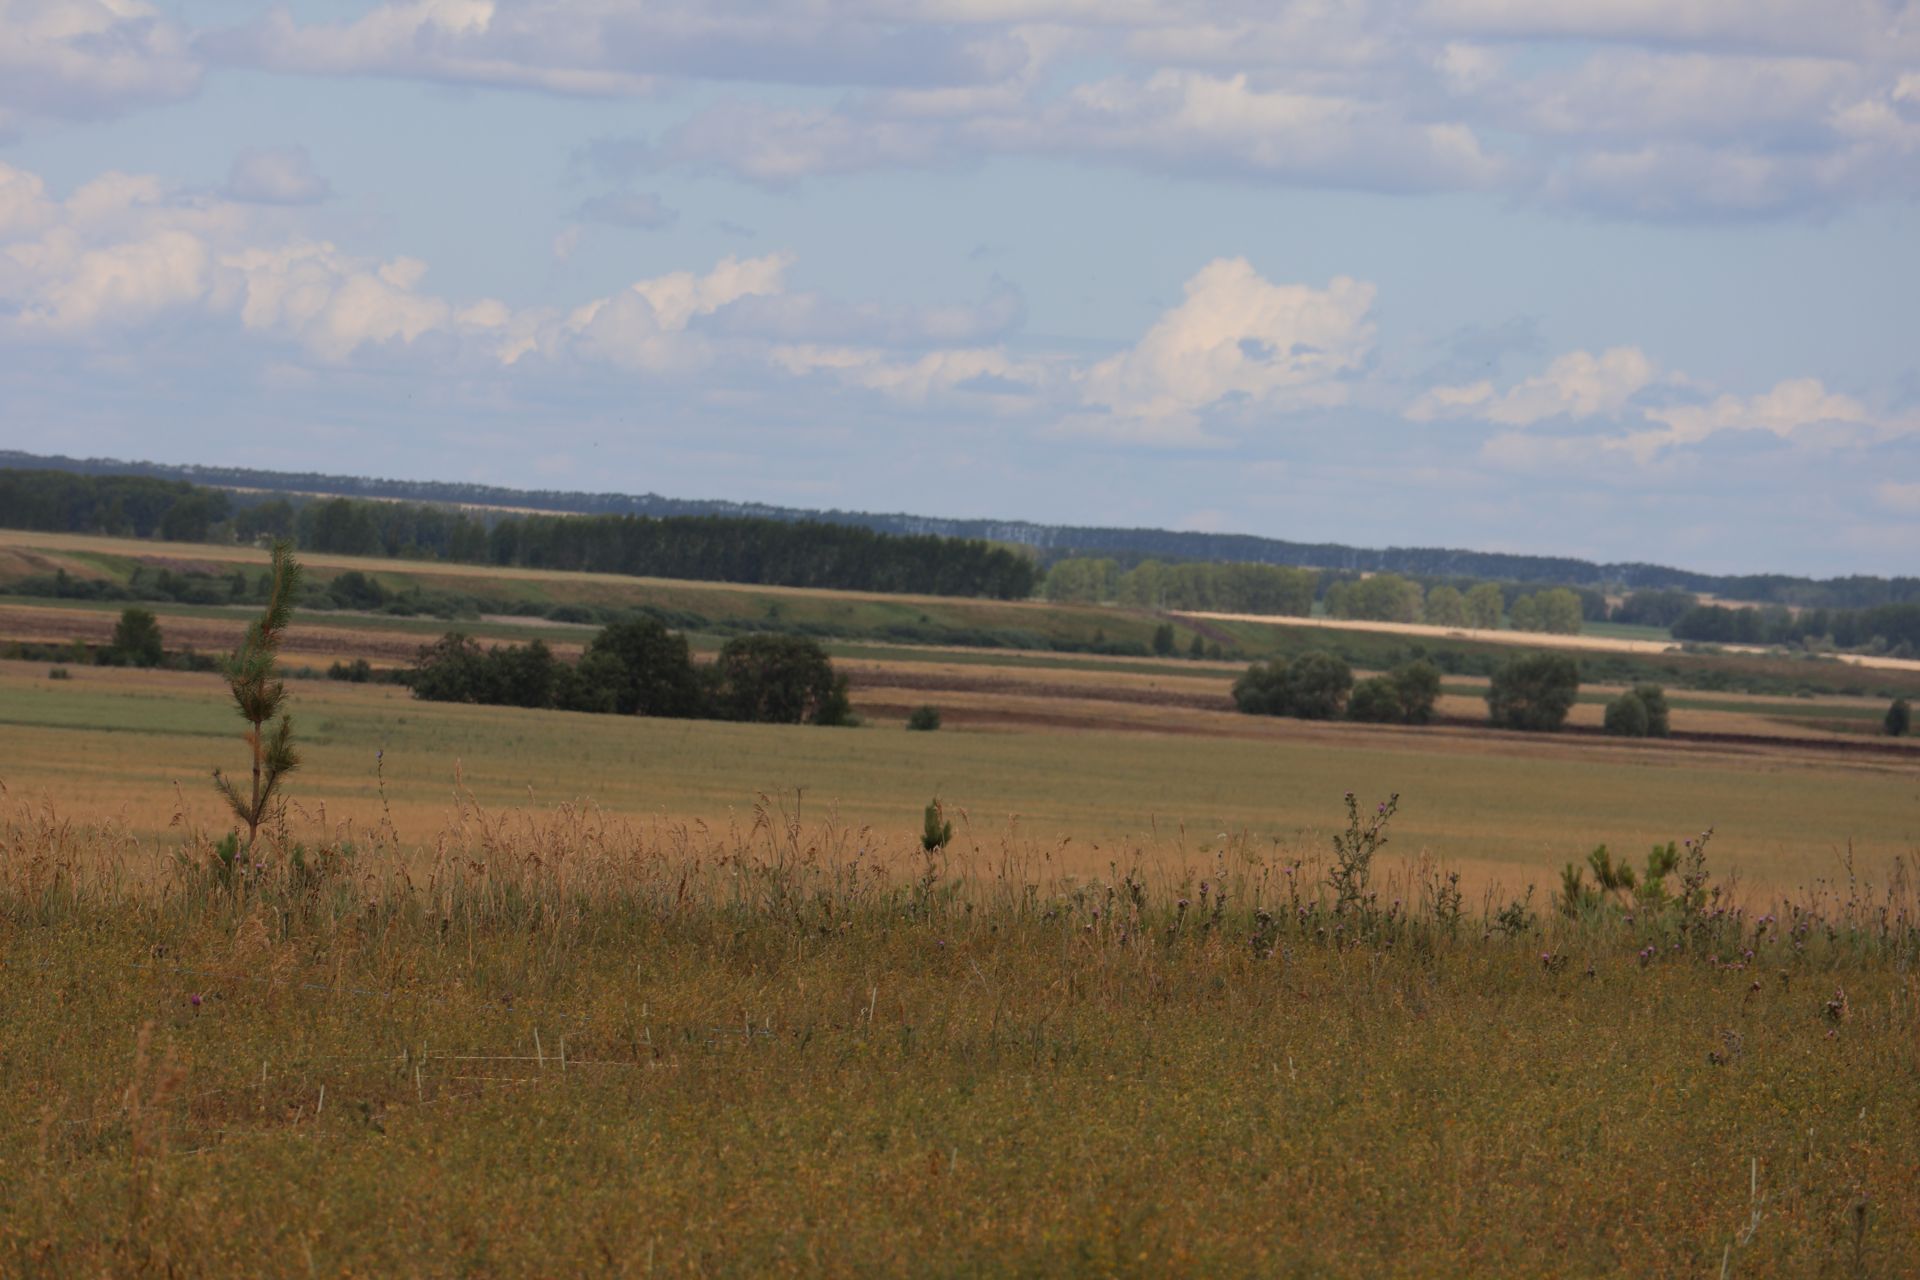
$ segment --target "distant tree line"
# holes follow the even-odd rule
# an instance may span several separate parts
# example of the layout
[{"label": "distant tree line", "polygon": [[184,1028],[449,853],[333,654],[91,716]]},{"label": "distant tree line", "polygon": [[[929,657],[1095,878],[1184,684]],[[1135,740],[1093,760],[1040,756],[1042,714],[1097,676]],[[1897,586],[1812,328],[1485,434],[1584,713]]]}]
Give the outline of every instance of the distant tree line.
[{"label": "distant tree line", "polygon": [[909,514],[810,510],[749,503],[676,499],[653,494],[587,493],[216,467],[198,467],[104,459],[77,459],[0,450],[0,465],[20,469],[53,469],[82,474],[150,477],[279,494],[337,494],[431,504],[474,505],[549,512],[664,516],[721,515],[854,526],[877,532],[988,540],[1031,547],[1047,562],[1069,557],[1111,558],[1128,567],[1144,559],[1295,566],[1353,574],[1390,572],[1430,580],[1462,579],[1598,589],[1668,590],[1801,608],[1861,608],[1920,600],[1920,577],[1885,578],[1862,575],[1821,580],[1785,575],[1713,575],[1639,562],[1598,563],[1574,558],[1436,548],[1359,548],[1338,544],[1301,543],[1248,535],[1150,529],[1061,526],[1024,521],[946,519]]},{"label": "distant tree line", "polygon": [[1113,558],[1072,558],[1056,561],[1046,572],[1041,593],[1049,600],[1066,603],[1117,603],[1155,610],[1232,612],[1279,616],[1306,616],[1312,609],[1318,576],[1311,570],[1252,564],[1226,564],[1191,562],[1170,564],[1149,559],[1123,571]]},{"label": "distant tree line", "polygon": [[417,699],[626,715],[828,725],[853,723],[846,684],[817,643],[800,636],[767,634],[737,637],[727,642],[713,664],[695,664],[685,637],[651,619],[617,623],[600,631],[574,665],[561,661],[544,642],[486,648],[457,631],[422,649],[405,678]]},{"label": "distant tree line", "polygon": [[1737,608],[1715,605],[1694,605],[1670,624],[1673,637],[1690,642],[1768,645],[1825,645],[1844,650],[1874,650],[1907,656],[1920,651],[1920,603],[1902,603],[1857,610],[1808,609],[1796,612],[1777,607]]},{"label": "distant tree line", "polygon": [[1011,599],[1031,596],[1038,576],[1031,558],[1017,551],[975,540],[882,534],[856,527],[744,517],[484,516],[454,509],[350,498],[301,500],[275,497],[238,507],[228,494],[178,481],[122,476],[86,476],[43,470],[0,470],[0,527],[187,541],[242,541],[291,538],[307,551],[772,585]]}]

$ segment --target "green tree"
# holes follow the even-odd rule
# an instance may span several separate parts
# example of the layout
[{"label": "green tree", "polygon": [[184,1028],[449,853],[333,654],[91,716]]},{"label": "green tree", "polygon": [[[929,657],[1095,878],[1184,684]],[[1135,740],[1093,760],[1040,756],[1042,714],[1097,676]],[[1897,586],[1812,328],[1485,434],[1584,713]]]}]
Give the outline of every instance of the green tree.
[{"label": "green tree", "polygon": [[1173,653],[1176,640],[1175,629],[1171,623],[1162,623],[1155,629],[1152,639],[1153,652],[1159,656],[1169,656]]},{"label": "green tree", "polygon": [[1431,721],[1441,688],[1441,672],[1433,664],[1423,660],[1414,660],[1396,668],[1389,674],[1400,702],[1403,722],[1410,724],[1425,724]]},{"label": "green tree", "polygon": [[536,639],[527,645],[495,648],[488,656],[492,700],[499,704],[527,708],[546,708],[554,705],[561,665],[544,642]]},{"label": "green tree", "polygon": [[463,633],[451,632],[431,644],[420,647],[406,680],[414,697],[421,700],[462,703],[491,703],[497,700],[492,685],[493,671],[487,655],[475,640]]},{"label": "green tree", "polygon": [[1455,586],[1441,585],[1433,588],[1427,593],[1423,611],[1425,621],[1430,625],[1454,628],[1467,626],[1469,617],[1464,595]]},{"label": "green tree", "polygon": [[1636,692],[1630,690],[1620,694],[1606,705],[1604,719],[1604,732],[1612,736],[1647,737],[1650,731],[1650,714],[1646,704]]},{"label": "green tree", "polygon": [[1343,713],[1354,682],[1349,664],[1328,653],[1313,650],[1290,661],[1280,658],[1252,665],[1236,682],[1232,692],[1237,708],[1246,713],[1316,719],[1335,719]]},{"label": "green tree", "polygon": [[589,644],[586,655],[598,655],[591,669],[599,679],[612,679],[612,707],[618,713],[680,718],[699,717],[707,712],[705,693],[694,666],[686,639],[655,620],[642,617],[606,626]]},{"label": "green tree", "polygon": [[1203,636],[1198,632],[1194,632],[1188,650],[1188,657],[1195,660],[1204,659],[1206,655],[1206,646]]},{"label": "green tree", "polygon": [[1670,717],[1669,708],[1664,690],[1661,686],[1653,684],[1640,684],[1633,687],[1632,692],[1645,706],[1648,716],[1648,736],[1664,738],[1670,736]]},{"label": "green tree", "polygon": [[1491,721],[1497,727],[1530,731],[1558,731],[1578,697],[1579,670],[1573,659],[1561,654],[1537,653],[1512,657],[1495,670],[1487,696]]},{"label": "green tree", "polygon": [[1348,716],[1354,720],[1377,723],[1424,724],[1431,720],[1440,687],[1440,671],[1426,661],[1415,661],[1403,665],[1384,675],[1374,676],[1355,685],[1348,703]]},{"label": "green tree", "polygon": [[1402,723],[1402,708],[1397,688],[1389,677],[1377,675],[1358,682],[1352,689],[1348,707],[1349,719],[1371,723]]},{"label": "green tree", "polygon": [[1042,592],[1047,599],[1058,602],[1079,603],[1100,603],[1113,598],[1118,571],[1114,560],[1077,557],[1069,557],[1056,562],[1048,569],[1042,584]]},{"label": "green tree", "polygon": [[916,708],[910,713],[906,723],[906,728],[915,731],[935,731],[941,728],[942,718],[938,709],[930,705],[923,705]]},{"label": "green tree", "polygon": [[251,849],[260,825],[268,818],[282,780],[299,766],[299,757],[293,746],[291,716],[283,711],[287,690],[277,670],[277,654],[300,588],[302,572],[289,543],[279,540],[272,549],[272,583],[263,615],[251,623],[239,648],[221,665],[238,713],[249,727],[245,736],[251,753],[251,788],[244,794],[219,768],[213,771],[214,782],[238,820],[247,825],[247,847]]},{"label": "green tree", "polygon": [[1908,700],[1904,698],[1896,698],[1890,705],[1885,717],[1884,726],[1889,736],[1906,736],[1911,730],[1911,709]]},{"label": "green tree", "polygon": [[1467,613],[1467,625],[1476,629],[1492,630],[1500,628],[1504,609],[1504,597],[1499,586],[1494,583],[1480,583],[1471,588],[1465,595],[1464,602]]},{"label": "green tree", "polygon": [[560,665],[555,677],[554,706],[560,710],[604,714],[616,714],[619,691],[625,687],[627,679],[626,665],[611,652],[588,650],[573,666]]},{"label": "green tree", "polygon": [[114,631],[109,652],[116,664],[146,668],[158,666],[164,658],[163,638],[156,616],[149,609],[131,607],[122,611]]},{"label": "green tree", "polygon": [[1581,597],[1567,588],[1553,588],[1516,599],[1511,609],[1512,627],[1517,630],[1543,632],[1553,634],[1578,634],[1582,627],[1583,613]]},{"label": "green tree", "polygon": [[1365,620],[1417,623],[1420,618],[1422,594],[1418,585],[1399,575],[1391,573],[1377,573],[1344,585],[1344,590],[1330,590],[1327,597],[1327,608],[1330,615]]},{"label": "green tree", "polygon": [[1317,650],[1298,655],[1287,667],[1285,684],[1285,714],[1304,719],[1334,719],[1342,714],[1354,683],[1349,664],[1334,655]]},{"label": "green tree", "polygon": [[737,637],[724,646],[715,662],[716,707],[723,717],[737,720],[776,723],[846,724],[852,721],[845,676],[836,675],[824,650],[813,640],[799,636],[760,634]]},{"label": "green tree", "polygon": [[1238,709],[1243,713],[1259,715],[1286,715],[1288,662],[1281,657],[1268,662],[1256,662],[1236,681],[1232,689],[1232,696]]}]

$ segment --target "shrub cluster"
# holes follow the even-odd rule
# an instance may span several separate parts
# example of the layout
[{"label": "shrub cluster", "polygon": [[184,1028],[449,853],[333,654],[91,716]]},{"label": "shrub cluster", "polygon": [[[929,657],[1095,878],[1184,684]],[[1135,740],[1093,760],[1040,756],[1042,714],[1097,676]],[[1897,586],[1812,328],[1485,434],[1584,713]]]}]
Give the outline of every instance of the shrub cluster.
[{"label": "shrub cluster", "polygon": [[836,674],[820,645],[804,637],[764,633],[730,639],[712,665],[695,665],[685,637],[650,619],[636,619],[608,626],[591,642],[576,665],[562,662],[543,641],[484,649],[472,638],[456,631],[423,648],[406,678],[416,699],[629,715],[831,725],[853,723],[844,677]]},{"label": "shrub cluster", "polygon": [[1497,727],[1526,731],[1547,732],[1559,730],[1577,699],[1580,682],[1579,666],[1572,658],[1556,653],[1535,653],[1510,658],[1494,671],[1487,696],[1491,723]]},{"label": "shrub cluster", "polygon": [[1338,656],[1313,650],[1290,659],[1280,657],[1252,665],[1233,687],[1233,697],[1240,712],[1318,720],[1348,717],[1378,723],[1424,724],[1431,720],[1440,688],[1440,671],[1430,663],[1418,660],[1399,665],[1387,674],[1372,677],[1355,684],[1350,666]]},{"label": "shrub cluster", "polygon": [[1604,730],[1608,735],[1633,737],[1668,737],[1670,732],[1669,713],[1664,691],[1659,685],[1642,684],[1624,692],[1609,702],[1605,710]]}]

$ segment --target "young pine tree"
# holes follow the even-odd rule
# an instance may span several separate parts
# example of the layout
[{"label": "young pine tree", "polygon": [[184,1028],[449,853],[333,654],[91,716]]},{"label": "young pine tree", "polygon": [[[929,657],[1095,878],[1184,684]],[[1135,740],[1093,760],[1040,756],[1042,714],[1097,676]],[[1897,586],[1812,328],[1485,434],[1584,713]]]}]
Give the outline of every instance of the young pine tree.
[{"label": "young pine tree", "polygon": [[246,825],[249,850],[269,812],[282,779],[298,767],[299,757],[293,747],[291,717],[282,712],[287,690],[277,671],[277,653],[301,584],[302,569],[293,556],[290,542],[278,541],[273,545],[271,583],[263,616],[251,624],[241,646],[221,664],[239,714],[249,727],[244,737],[251,751],[251,788],[245,792],[216,767],[214,782],[229,804],[237,820]]}]

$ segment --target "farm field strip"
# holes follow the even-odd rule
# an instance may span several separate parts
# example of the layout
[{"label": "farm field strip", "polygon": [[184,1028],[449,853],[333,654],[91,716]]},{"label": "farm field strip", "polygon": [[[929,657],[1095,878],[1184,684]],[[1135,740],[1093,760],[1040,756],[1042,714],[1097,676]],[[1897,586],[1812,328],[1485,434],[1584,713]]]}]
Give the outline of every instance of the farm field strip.
[{"label": "farm field strip", "polygon": [[[1174,659],[1158,665],[1097,660],[1069,665],[1046,661],[1044,655],[995,654],[996,661],[953,661],[945,651],[887,649],[888,660],[871,659],[862,645],[832,645],[856,691],[877,683],[896,693],[918,689],[928,701],[942,694],[1019,690],[1032,696],[1077,701],[1155,704],[1229,712],[1215,723],[1220,733],[1248,737],[1248,730],[1230,710],[1230,688],[1240,668],[1233,664],[1194,664]],[[366,627],[364,615],[304,614],[285,655],[290,667],[321,667],[361,657],[382,666],[405,666],[423,643],[444,633],[450,624]],[[1803,719],[1819,714],[1803,700],[1745,697],[1723,709],[1738,718],[1725,717],[1711,694],[1674,693],[1675,730],[1813,739],[1834,736],[1819,727],[1767,720],[1766,711]],[[110,639],[115,616],[111,611],[0,604],[0,639],[47,643],[82,640],[101,645]],[[211,653],[228,651],[244,633],[243,610],[222,615],[162,616],[169,645]],[[520,642],[541,637],[563,660],[577,657],[593,628],[497,628],[474,628],[488,639]],[[1027,709],[1005,718],[1007,724],[1100,723],[1110,728],[1128,728],[1128,722],[1064,707],[1052,713]],[[1448,697],[1439,709],[1444,716],[1468,722],[1484,717],[1484,704],[1472,694]],[[1851,716],[1869,728],[1880,711],[1869,699],[1833,700],[1833,718]],[[1598,726],[1607,692],[1588,692],[1568,720],[1573,726]],[[1481,681],[1449,679],[1450,690],[1479,688]],[[1167,731],[1198,732],[1191,724]]]},{"label": "farm field strip", "polygon": [[[587,800],[620,814],[721,824],[740,821],[760,796],[800,796],[807,810],[903,834],[917,827],[920,807],[934,794],[965,810],[974,833],[1014,831],[1039,843],[1069,839],[1067,862],[1090,873],[1137,849],[1189,860],[1223,833],[1245,833],[1257,843],[1320,849],[1343,792],[1404,796],[1397,856],[1426,854],[1545,886],[1561,864],[1600,841],[1631,850],[1718,824],[1725,857],[1750,881],[1777,883],[1834,872],[1849,841],[1861,867],[1881,867],[1920,848],[1914,770],[1877,760],[1823,759],[1786,748],[1738,751],[1662,745],[1548,741],[1441,728],[1420,732],[1232,717],[1257,737],[1169,733],[1182,717],[1214,714],[1151,706],[1140,711],[1169,721],[1161,732],[1118,733],[1105,723],[1074,731],[904,733],[894,721],[851,730],[634,719],[414,702],[394,687],[301,682],[292,705],[308,758],[290,793],[311,821],[377,823],[376,751],[396,822],[417,836],[439,827],[454,808],[455,772],[490,807]],[[168,832],[178,804],[203,829],[220,824],[207,772],[239,758],[238,728],[216,677],[91,669],[70,681],[49,681],[39,664],[0,663],[0,779],[15,798],[43,798],[61,812],[112,815],[154,838]]]}]

